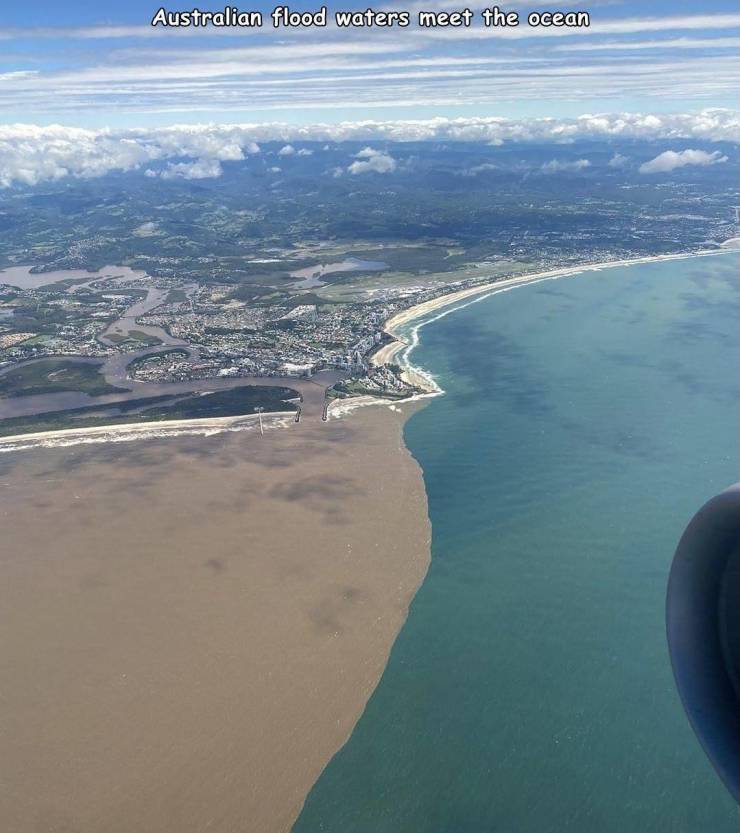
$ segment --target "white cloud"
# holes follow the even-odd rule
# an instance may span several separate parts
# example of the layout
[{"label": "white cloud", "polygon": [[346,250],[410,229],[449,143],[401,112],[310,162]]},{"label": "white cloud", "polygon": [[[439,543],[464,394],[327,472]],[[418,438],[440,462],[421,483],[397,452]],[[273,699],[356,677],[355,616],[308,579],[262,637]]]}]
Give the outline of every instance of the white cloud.
[{"label": "white cloud", "polygon": [[[688,101],[732,100],[737,87],[738,61],[729,51],[663,53],[626,60],[604,52],[593,60],[581,61],[579,52],[555,51],[550,42],[508,44],[502,55],[485,54],[485,43],[475,40],[454,46],[468,54],[441,55],[442,43],[411,31],[394,36],[379,33],[366,44],[354,38],[316,44],[306,40],[311,34],[294,32],[295,42],[261,41],[269,45],[246,44],[237,48],[204,47],[196,51],[181,33],[163,38],[170,44],[151,43],[111,50],[93,60],[86,50],[66,50],[48,58],[53,67],[17,64],[19,72],[0,81],[0,112],[24,112],[47,119],[79,118],[88,110],[96,120],[104,113],[116,112],[129,122],[141,113],[184,114],[189,120],[196,113],[250,114],[298,110],[305,112],[346,109],[367,114],[390,109],[418,108],[420,100],[430,111],[467,105],[471,113],[512,101],[512,113],[528,100],[560,106],[562,101],[659,100]],[[583,30],[578,36],[578,46],[604,41]],[[415,49],[409,55],[409,36]],[[525,25],[516,29],[537,31]]]},{"label": "white cloud", "polygon": [[181,178],[190,180],[194,180],[218,178],[222,175],[223,170],[219,161],[215,159],[201,159],[193,162],[185,163],[169,163],[166,169],[159,174],[162,179],[172,179]]},{"label": "white cloud", "polygon": [[291,144],[287,144],[280,149],[277,155],[283,157],[291,156],[306,157],[313,155],[313,151],[305,148],[298,150]]},{"label": "white cloud", "polygon": [[10,28],[0,29],[0,40],[25,40],[30,38],[39,39],[75,38],[86,39],[101,39],[156,36],[155,30],[149,26],[93,26],[89,27],[40,27]]},{"label": "white cloud", "polygon": [[[711,14],[645,17],[638,18],[630,17],[607,19],[592,14],[589,28],[577,30],[580,37],[600,35],[631,34],[636,33],[689,30],[723,30],[740,26],[740,14]],[[469,28],[428,30],[424,32],[427,37],[466,40],[474,38],[507,38],[511,39],[573,36],[574,30],[569,27],[532,27],[525,25],[513,27],[486,28],[479,26]]]},{"label": "white cloud", "polygon": [[542,165],[541,170],[545,173],[570,172],[576,172],[582,170],[591,166],[591,162],[586,159],[580,159],[572,161],[563,161],[554,159]]},{"label": "white cloud", "polygon": [[[579,35],[635,33],[650,31],[724,29],[740,26],[740,14],[724,13],[708,13],[704,14],[645,17],[606,18],[592,14],[590,28],[579,31]],[[91,39],[96,40],[130,38],[161,39],[168,37],[166,30],[146,25],[97,25],[84,27],[24,27],[0,29],[0,40],[55,39]],[[529,37],[566,36],[573,33],[566,27],[533,27],[521,26],[486,30],[480,27],[433,32],[418,29],[408,30],[422,35],[463,39],[467,37]],[[407,8],[411,10],[457,9],[462,7],[458,0],[435,0],[431,3],[415,0]],[[212,29],[208,33],[218,37],[230,36],[244,37],[244,30],[237,27]],[[204,31],[194,28],[177,30],[177,38],[202,35]],[[507,4],[512,7],[537,5],[533,0],[527,2]],[[384,8],[395,9],[395,5],[387,4]],[[271,29],[264,29],[263,34],[271,34]],[[526,15],[520,11],[520,17],[524,19]],[[327,30],[336,29],[332,24]]]},{"label": "white cloud", "polygon": [[687,166],[706,166],[726,162],[729,158],[718,151],[711,153],[702,150],[692,149],[686,149],[680,152],[666,151],[640,166],[639,171],[644,174],[663,173],[669,172],[675,169]]},{"label": "white cloud", "polygon": [[[708,109],[691,114],[644,114],[638,113],[588,114],[572,119],[436,118],[421,120],[398,120],[327,123],[308,125],[279,123],[174,125],[170,127],[114,130],[94,130],[57,125],[39,126],[26,124],[0,125],[0,188],[16,184],[33,185],[70,176],[90,179],[114,171],[148,170],[153,162],[183,164],[236,161],[260,152],[259,141],[275,141],[287,143],[360,141],[365,142],[404,142],[411,141],[478,142],[496,145],[526,141],[562,143],[579,139],[618,139],[720,141],[740,142],[740,112],[724,109]],[[396,168],[394,157],[369,148],[350,165],[353,173],[383,169],[387,173]]]},{"label": "white cloud", "polygon": [[0,186],[6,187],[15,182],[31,185],[48,180],[57,180],[70,175],[85,178],[100,176],[112,170],[131,170],[157,157],[158,153],[152,148],[136,141],[114,137],[103,131],[99,132],[59,126],[41,127],[30,125],[0,126]]},{"label": "white cloud", "polygon": [[246,154],[256,154],[260,152],[259,144],[247,137],[235,126],[225,125],[203,124],[204,125],[178,125],[148,130],[136,130],[126,131],[121,134],[123,142],[130,139],[152,146],[156,146],[163,157],[184,156],[213,159],[221,161],[239,161],[244,159]]},{"label": "white cloud", "polygon": [[387,153],[368,147],[356,154],[356,161],[351,164],[347,169],[349,173],[354,175],[372,172],[382,174],[391,173],[395,171],[397,167],[397,163],[395,159]]},{"label": "white cloud", "polygon": [[[131,171],[154,161],[171,159],[192,160],[172,164],[161,173],[164,178],[182,177],[194,179],[221,175],[220,161],[242,161],[246,155],[261,152],[257,143],[237,128],[227,125],[187,125],[115,132],[108,130],[92,130],[54,125],[43,127],[32,125],[0,125],[0,188],[16,183],[30,185],[71,176],[83,178],[99,177],[113,171]],[[157,171],[146,169],[147,176],[157,176]]]},{"label": "white cloud", "polygon": [[463,171],[461,175],[468,177],[474,177],[481,173],[489,172],[495,170],[499,170],[499,166],[493,163],[483,163]]},{"label": "white cloud", "polygon": [[[0,113],[30,113],[41,121],[76,119],[95,124],[109,112],[120,123],[133,123],[147,113],[147,123],[208,113],[221,120],[230,112],[235,119],[266,119],[270,112],[305,112],[325,113],[328,109],[366,114],[397,111],[455,112],[532,111],[531,102],[560,109],[563,102],[656,101],[666,110],[678,102],[732,101],[738,85],[737,36],[740,13],[648,13],[640,17],[606,8],[592,11],[590,28],[576,31],[569,27],[529,27],[525,12],[542,5],[534,0],[513,0],[507,6],[519,9],[523,24],[517,27],[440,29],[389,30],[372,33],[336,29],[275,31],[270,27],[247,33],[240,28],[166,31],[148,26],[101,25],[85,27],[0,27],[6,66],[0,72]],[[410,9],[460,9],[456,0],[410,0]],[[583,7],[577,0],[562,0],[561,7]],[[579,60],[587,49],[596,49],[592,61]],[[614,6],[614,0],[592,0],[591,5]],[[661,50],[657,55],[639,53],[654,49]],[[503,48],[491,51],[492,41]]]},{"label": "white cloud", "polygon": [[21,79],[33,78],[39,74],[39,72],[35,70],[20,70],[16,71],[12,71],[4,73],[0,73],[0,82],[5,81],[13,81]]},{"label": "white cloud", "polygon": [[619,153],[614,153],[608,164],[611,168],[620,168],[625,166],[629,162],[629,158]]},{"label": "white cloud", "polygon": [[600,51],[631,51],[665,49],[712,49],[735,48],[740,47],[740,38],[736,37],[684,38],[671,38],[655,39],[647,41],[617,41],[574,43],[554,47],[555,51],[563,52]]}]

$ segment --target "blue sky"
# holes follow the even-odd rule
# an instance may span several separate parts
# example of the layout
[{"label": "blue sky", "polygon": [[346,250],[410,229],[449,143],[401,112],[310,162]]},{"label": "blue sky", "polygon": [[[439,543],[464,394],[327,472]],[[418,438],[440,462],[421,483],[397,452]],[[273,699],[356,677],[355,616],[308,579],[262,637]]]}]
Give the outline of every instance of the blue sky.
[{"label": "blue sky", "polygon": [[[0,17],[0,121],[112,128],[165,125],[170,123],[282,121],[297,124],[324,122],[481,116],[569,118],[583,113],[618,112],[664,113],[696,111],[712,107],[737,108],[740,85],[740,6],[729,2],[621,2],[614,0],[503,3],[502,8],[526,14],[533,9],[587,10],[593,23],[588,30],[534,30],[523,24],[515,30],[472,30],[422,31],[415,27],[404,30],[305,31],[273,30],[269,24],[259,33],[242,30],[152,30],[149,23],[159,4],[144,1],[76,0],[5,3]],[[461,9],[466,4],[444,0],[389,2],[387,9]],[[274,4],[238,5],[242,11],[259,10],[267,17]],[[292,10],[316,9],[320,3],[294,2]],[[367,6],[329,2],[329,11]],[[225,3],[199,3],[201,9],[222,10]],[[164,6],[170,11],[192,9],[192,3]],[[485,5],[472,3],[475,13]]]}]

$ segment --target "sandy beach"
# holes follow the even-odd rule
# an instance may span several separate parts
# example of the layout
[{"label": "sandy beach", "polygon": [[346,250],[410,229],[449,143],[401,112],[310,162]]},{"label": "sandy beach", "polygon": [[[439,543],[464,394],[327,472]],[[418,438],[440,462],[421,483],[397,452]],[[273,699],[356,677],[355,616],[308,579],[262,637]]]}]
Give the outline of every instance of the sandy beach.
[{"label": "sandy beach", "polygon": [[[410,307],[394,315],[385,322],[384,330],[395,339],[374,352],[369,361],[376,366],[395,362],[403,365],[402,378],[428,395],[436,395],[442,392],[433,378],[408,361],[408,348],[415,346],[416,333],[409,342],[400,333],[402,327],[463,302],[474,302],[495,293],[546,280],[553,280],[586,272],[644,263],[686,259],[690,257],[710,256],[727,253],[738,237],[724,242],[724,249],[672,255],[663,255],[590,264],[537,272],[454,290]],[[91,428],[70,429],[14,435],[0,438],[0,452],[38,447],[53,447],[104,442],[122,442],[159,436],[206,435],[223,431],[236,431],[251,427],[252,415],[203,419],[169,420],[151,423],[133,423]],[[310,382],[289,378],[255,379],[258,384],[284,384],[292,386],[302,394],[304,411],[309,414],[323,407],[323,385],[316,382],[318,378]],[[337,408],[335,403],[330,409],[336,417],[355,408]],[[271,416],[282,417],[280,424],[287,419],[287,414],[275,413]],[[383,404],[383,400],[373,399],[372,404]]]},{"label": "sandy beach", "polygon": [[[371,359],[373,365],[378,366],[398,361],[401,354],[411,345],[399,335],[401,327],[428,316],[435,312],[467,300],[482,298],[490,294],[537,282],[562,278],[590,271],[595,271],[644,263],[680,260],[690,257],[711,256],[725,253],[722,251],[713,250],[699,252],[652,256],[582,265],[538,272],[477,285],[449,292],[427,301],[412,306],[391,317],[384,325],[385,331],[396,339],[375,352]],[[410,364],[406,364],[403,375],[405,380],[431,392],[439,392],[434,382]]]},{"label": "sandy beach", "polygon": [[[0,464],[3,582],[0,586],[0,662],[5,673],[0,713],[3,754],[0,764],[0,829],[21,833],[49,830],[71,833],[188,833],[197,831],[287,833],[318,775],[350,734],[376,684],[429,561],[430,535],[422,473],[402,442],[403,423],[417,403],[389,404],[368,397],[332,403],[326,424],[315,407],[299,424],[292,413],[267,415],[263,437],[253,416],[65,430],[0,439]],[[399,337],[403,326],[518,285],[630,264],[683,258],[677,255],[551,270],[458,290],[402,311],[387,322],[386,331],[400,338],[375,353],[375,364],[391,361],[410,345]],[[403,357],[407,377],[433,394],[440,389]]]},{"label": "sandy beach", "polygon": [[351,419],[308,420],[260,435],[258,431],[34,449],[0,455],[3,535],[0,662],[4,671],[0,716],[3,752],[0,764],[0,829],[20,833],[53,830],[68,833],[194,833],[198,831],[280,833],[289,830],[313,782],[350,733],[383,670],[393,642],[428,566],[430,533],[421,471],[401,442],[408,406],[360,409]]},{"label": "sandy beach", "polygon": [[[189,435],[209,436],[228,431],[259,430],[260,418],[254,414],[233,416],[170,420],[117,424],[83,428],[72,428],[12,435],[0,437],[0,453],[5,453],[43,447],[51,448],[112,442],[126,442],[144,439],[157,439]],[[295,411],[265,413],[262,418],[264,430],[286,427],[295,420]]]}]

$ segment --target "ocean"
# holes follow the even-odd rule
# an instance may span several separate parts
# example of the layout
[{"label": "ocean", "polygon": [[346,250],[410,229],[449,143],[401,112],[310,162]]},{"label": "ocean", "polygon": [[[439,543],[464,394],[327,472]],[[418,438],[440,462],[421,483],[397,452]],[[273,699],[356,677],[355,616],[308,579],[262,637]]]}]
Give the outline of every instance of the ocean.
[{"label": "ocean", "polygon": [[316,783],[295,826],[294,833],[538,833],[555,832],[721,833],[740,830],[740,813],[713,772],[687,722],[673,684],[664,631],[665,586],[674,548],[690,516],[712,495],[740,479],[740,253],[622,267],[516,288],[465,307],[424,327],[412,360],[432,373],[446,391],[407,421],[405,441],[423,469],[433,530],[431,570],[414,601],[383,676],[353,734]]}]

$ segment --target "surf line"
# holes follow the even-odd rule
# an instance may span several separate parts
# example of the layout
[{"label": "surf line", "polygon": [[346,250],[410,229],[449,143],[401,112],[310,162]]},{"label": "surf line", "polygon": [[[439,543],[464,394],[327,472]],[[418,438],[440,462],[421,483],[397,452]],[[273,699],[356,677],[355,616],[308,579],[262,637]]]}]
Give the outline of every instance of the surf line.
[{"label": "surf line", "polygon": [[[399,334],[403,333],[403,327],[411,323],[410,338],[399,352],[399,363],[403,369],[416,374],[429,382],[433,389],[417,397],[422,398],[444,394],[443,390],[431,372],[419,366],[412,365],[410,355],[420,342],[419,332],[422,327],[435,322],[454,312],[464,309],[497,294],[548,281],[574,277],[592,272],[600,272],[607,269],[627,267],[651,263],[657,263],[694,258],[716,256],[733,252],[732,248],[723,250],[703,250],[622,260],[593,263],[553,270],[545,273],[526,275],[511,279],[504,279],[499,283],[508,284],[497,286],[497,282],[481,285],[479,292],[463,299],[452,299],[435,314],[420,312],[415,324],[413,317],[399,327]],[[391,334],[398,338],[392,329]]]}]

